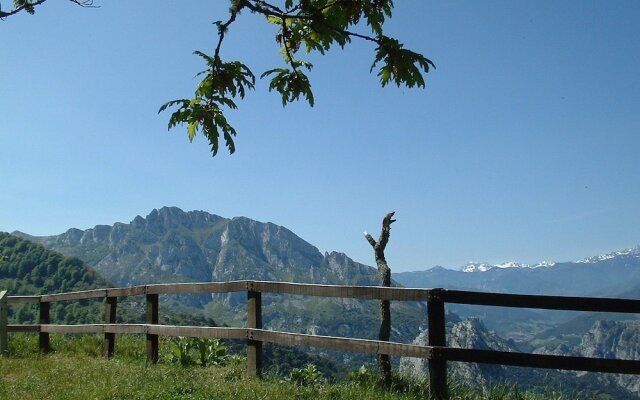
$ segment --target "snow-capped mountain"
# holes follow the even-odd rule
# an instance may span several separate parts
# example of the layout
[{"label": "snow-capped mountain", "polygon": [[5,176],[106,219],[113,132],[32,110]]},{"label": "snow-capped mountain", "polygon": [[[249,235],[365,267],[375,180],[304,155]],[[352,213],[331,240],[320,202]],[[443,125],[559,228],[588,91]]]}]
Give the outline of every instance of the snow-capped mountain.
[{"label": "snow-capped mountain", "polygon": [[513,262],[497,264],[473,262],[457,270],[435,267],[428,270],[393,274],[394,278],[401,284],[411,287],[439,287],[463,290],[476,290],[507,293],[612,297],[639,298],[640,294],[640,246],[633,248],[584,259],[579,262],[553,262],[547,261],[532,265]]},{"label": "snow-capped mountain", "polygon": [[474,272],[478,271],[481,272],[485,272],[493,268],[494,266],[490,264],[486,263],[470,262],[467,265],[462,268],[463,273],[464,272]]},{"label": "snow-capped mountain", "polygon": [[470,262],[465,266],[461,270],[468,273],[477,272],[486,272],[493,269],[497,268],[501,269],[514,268],[529,268],[550,267],[555,265],[555,262],[549,261],[543,261],[537,264],[532,265],[510,261],[505,263],[497,264],[482,263],[474,262]]},{"label": "snow-capped mountain", "polygon": [[[511,261],[499,264],[493,264],[481,262],[470,262],[461,268],[462,272],[470,273],[479,272],[486,272],[495,269],[520,268],[537,268],[552,267],[556,265],[556,262],[550,261],[543,261],[533,265]],[[591,264],[623,257],[629,257],[640,258],[640,245],[635,247],[609,253],[590,257],[574,261],[577,264]]]},{"label": "snow-capped mountain", "polygon": [[594,256],[575,261],[577,263],[594,263],[598,262],[612,259],[618,257],[628,256],[635,257],[640,257],[640,246],[635,247],[631,248],[606,254],[602,255]]}]

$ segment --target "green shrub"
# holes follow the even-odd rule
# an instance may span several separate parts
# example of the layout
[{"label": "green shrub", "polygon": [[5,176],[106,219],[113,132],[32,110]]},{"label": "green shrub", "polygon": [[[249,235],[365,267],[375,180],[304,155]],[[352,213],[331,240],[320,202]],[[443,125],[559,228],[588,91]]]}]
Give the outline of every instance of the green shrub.
[{"label": "green shrub", "polygon": [[212,365],[219,366],[225,365],[228,360],[227,347],[217,339],[177,337],[171,341],[171,361],[182,366],[198,365],[205,367]]},{"label": "green shrub", "polygon": [[305,368],[294,368],[291,370],[289,375],[285,380],[299,386],[319,386],[325,384],[326,382],[321,373],[318,371],[316,366],[312,364],[308,364]]}]

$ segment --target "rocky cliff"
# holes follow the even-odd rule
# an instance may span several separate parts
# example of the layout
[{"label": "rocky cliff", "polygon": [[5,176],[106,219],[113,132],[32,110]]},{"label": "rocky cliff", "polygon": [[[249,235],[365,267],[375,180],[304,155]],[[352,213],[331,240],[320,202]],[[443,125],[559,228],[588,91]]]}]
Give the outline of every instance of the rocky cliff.
[{"label": "rocky cliff", "polygon": [[[522,387],[538,387],[544,384],[579,393],[586,398],[597,392],[606,393],[616,399],[640,399],[640,380],[637,375],[603,374],[569,371],[539,370],[528,368],[517,368],[486,364],[450,362],[448,367],[451,379],[483,387],[498,383],[517,384]],[[611,358],[636,360],[640,359],[640,321],[605,321],[601,320],[594,323],[576,346],[557,340],[531,351],[535,353],[600,358]],[[504,339],[486,328],[480,320],[473,318],[460,321],[452,314],[448,314],[446,320],[451,321],[447,326],[447,345],[452,347],[504,351],[521,351],[513,341]],[[401,358],[400,369],[402,373],[424,377],[428,375],[428,364],[426,360],[413,358]],[[422,331],[413,343],[419,345],[428,345],[428,331]]]},{"label": "rocky cliff", "polygon": [[14,233],[40,243],[49,248],[83,259],[111,281],[119,285],[129,285],[164,282],[205,281],[223,281],[243,279],[274,280],[329,284],[334,283],[366,285],[376,284],[379,280],[376,269],[355,262],[342,253],[323,253],[284,227],[269,223],[263,223],[243,217],[228,219],[202,211],[185,212],[175,207],[165,207],[153,211],[145,218],[138,216],[129,223],[117,223],[111,226],[99,225],[87,230],[71,229],[62,234],[54,236],[36,237],[18,232]]},{"label": "rocky cliff", "polygon": [[[597,321],[587,333],[582,338],[581,343],[572,350],[574,354],[587,357],[624,359],[633,360],[640,360],[640,321]],[[589,374],[592,378],[601,382],[605,386],[616,385],[634,394],[640,398],[640,377],[635,375],[593,374]]]},{"label": "rocky cliff", "polygon": [[[447,321],[456,321],[447,324],[447,346],[458,348],[469,348],[483,350],[517,351],[514,344],[500,337],[494,332],[488,330],[479,319],[475,318],[460,320],[453,314],[448,314]],[[449,367],[450,374],[452,379],[484,387],[488,387],[492,384],[508,381],[510,376],[507,368],[497,365],[470,363],[458,363],[450,362]],[[400,369],[402,373],[417,376],[428,376],[428,362],[423,359],[403,357],[400,362]],[[418,345],[428,345],[428,331],[424,329],[412,343]]]}]

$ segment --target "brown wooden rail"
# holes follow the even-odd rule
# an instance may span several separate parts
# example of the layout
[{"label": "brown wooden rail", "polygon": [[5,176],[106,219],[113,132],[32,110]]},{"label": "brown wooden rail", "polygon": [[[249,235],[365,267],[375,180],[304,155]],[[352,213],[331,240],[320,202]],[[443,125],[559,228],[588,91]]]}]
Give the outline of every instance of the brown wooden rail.
[{"label": "brown wooden rail", "polygon": [[[629,374],[640,374],[640,360],[604,359],[470,349],[451,348],[446,346],[444,303],[452,303],[507,307],[623,313],[640,313],[640,300],[554,296],[503,294],[440,289],[425,289],[323,285],[257,281],[232,281],[225,282],[190,283],[146,285],[33,296],[7,296],[5,292],[0,292],[0,353],[6,353],[7,332],[38,332],[41,352],[50,351],[49,333],[99,333],[104,335],[104,355],[110,357],[114,354],[116,334],[146,334],[147,358],[150,362],[158,362],[158,336],[212,337],[226,339],[243,339],[247,341],[247,373],[254,376],[260,375],[262,367],[262,344],[266,342],[286,345],[316,347],[338,350],[423,358],[429,361],[431,397],[438,400],[447,398],[447,361],[472,362],[529,367]],[[361,339],[300,334],[262,329],[262,293],[279,293],[297,295],[375,300],[380,299],[402,301],[426,301],[428,310],[428,346],[423,346]],[[160,294],[195,293],[224,293],[242,291],[247,293],[247,328],[172,326],[158,324]],[[49,308],[50,302],[105,298],[104,324],[64,325],[50,323]],[[146,324],[116,324],[117,297],[146,295]],[[7,303],[39,303],[39,325],[7,325],[6,318]]]}]

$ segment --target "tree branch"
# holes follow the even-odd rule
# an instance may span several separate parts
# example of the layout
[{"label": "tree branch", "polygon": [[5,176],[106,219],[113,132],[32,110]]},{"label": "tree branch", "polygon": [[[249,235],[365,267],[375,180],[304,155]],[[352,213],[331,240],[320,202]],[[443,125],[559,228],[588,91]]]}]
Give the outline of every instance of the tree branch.
[{"label": "tree branch", "polygon": [[236,20],[237,15],[240,11],[243,6],[242,3],[237,10],[232,10],[231,15],[228,21],[223,24],[221,21],[216,22],[218,29],[219,39],[217,45],[215,49],[214,56],[215,59],[219,59],[219,54],[222,43],[229,26]]},{"label": "tree branch", "polygon": [[[266,9],[271,9],[273,12],[281,14],[285,14],[285,11],[276,6],[266,2],[267,1],[259,0],[254,0],[256,3],[256,5],[260,5]],[[246,5],[251,9],[251,4]]]},{"label": "tree branch", "polygon": [[385,216],[383,220],[383,224],[379,240],[379,245],[380,251],[384,251],[389,239],[390,235],[390,227],[391,223],[395,222],[397,220],[392,219],[395,213],[395,211],[389,213]]},{"label": "tree branch", "polygon": [[0,19],[2,19],[12,15],[14,15],[26,9],[27,8],[42,4],[43,3],[48,0],[38,0],[31,3],[25,3],[21,6],[17,7],[11,11],[7,12],[0,11]]},{"label": "tree branch", "polygon": [[93,4],[93,0],[69,0],[72,2],[82,7],[87,8],[98,8],[100,7]]},{"label": "tree branch", "polygon": [[282,43],[286,53],[288,60],[288,64],[292,66],[293,71],[297,74],[298,72],[292,56],[291,51],[287,43],[288,42],[287,37],[289,31],[286,25],[286,20],[282,18]]},{"label": "tree branch", "polygon": [[[316,18],[312,15],[300,14],[294,14],[291,12],[297,9],[295,8],[286,12],[262,0],[255,0],[256,4],[252,4],[250,0],[243,4],[252,11],[263,15],[269,17],[269,16],[283,19],[289,19],[312,20]],[[364,40],[371,41],[381,46],[381,42],[378,38],[345,30],[323,23],[326,27],[330,29],[348,36],[357,37]],[[343,2],[342,0],[337,0],[328,4],[317,10],[321,11]]]},{"label": "tree branch", "polygon": [[366,239],[371,245],[375,250],[377,244],[375,240],[373,238],[369,233],[365,231],[364,234],[364,235]]},{"label": "tree branch", "polygon": [[[9,16],[11,16],[25,10],[31,9],[35,6],[42,4],[48,0],[37,0],[35,1],[26,2],[12,10],[8,12],[4,12],[0,10],[0,19],[3,19]],[[86,8],[99,8],[99,6],[94,5],[94,0],[68,0],[81,7]]]},{"label": "tree branch", "polygon": [[[384,251],[389,240],[390,234],[390,225],[397,220],[393,219],[395,211],[389,213],[385,216],[383,220],[381,233],[378,242],[367,232],[365,230],[364,235],[366,239],[370,244],[373,248],[376,256],[376,259],[378,266],[379,271],[382,266],[387,269],[386,262],[384,255]],[[383,263],[379,263],[380,260]]]}]

